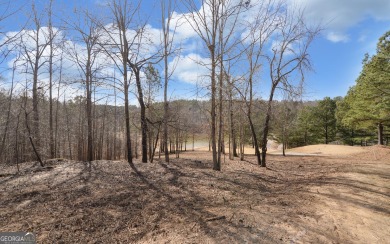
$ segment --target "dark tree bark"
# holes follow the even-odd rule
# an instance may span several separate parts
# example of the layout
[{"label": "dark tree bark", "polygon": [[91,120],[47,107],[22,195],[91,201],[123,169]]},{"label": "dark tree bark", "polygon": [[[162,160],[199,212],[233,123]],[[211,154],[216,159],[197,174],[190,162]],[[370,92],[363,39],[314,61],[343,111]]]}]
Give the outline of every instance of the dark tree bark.
[{"label": "dark tree bark", "polygon": [[133,165],[132,154],[131,143],[130,124],[130,120],[129,101],[129,85],[127,75],[128,77],[127,70],[126,66],[127,67],[126,63],[123,64],[124,70],[123,69],[124,87],[124,99],[125,107],[124,105],[125,113],[126,135],[126,138],[127,160],[131,167]]},{"label": "dark tree bark", "polygon": [[209,47],[210,52],[211,56],[211,143],[213,162],[213,170],[215,170],[220,171],[221,167],[220,163],[217,159],[216,130],[216,121],[217,123],[216,116],[216,68],[215,47],[215,41],[216,43],[215,36],[212,40],[212,44]]},{"label": "dark tree bark", "polygon": [[[161,125],[159,123],[158,128],[156,138],[153,148],[152,156],[151,157],[150,162],[153,163],[154,155],[155,155],[155,151],[156,151],[159,139]],[[161,145],[161,142],[160,143]]]},{"label": "dark tree bark", "polygon": [[252,120],[251,116],[247,116],[248,118],[249,123],[253,139],[255,149],[255,153],[257,160],[258,164],[261,165],[261,156],[259,148],[258,141],[256,133]]},{"label": "dark tree bark", "polygon": [[64,107],[66,119],[67,129],[67,137],[68,141],[69,153],[70,160],[73,160],[72,153],[72,148],[70,128],[69,115],[68,110],[65,99],[65,95],[64,97]]},{"label": "dark tree bark", "polygon": [[[254,144],[255,150],[255,154],[259,165],[262,165],[262,162],[260,154],[258,141],[256,133],[252,119],[252,115],[253,97],[253,83],[252,76],[249,81],[249,104],[247,104],[247,115],[251,131],[252,135],[252,139]],[[251,66],[253,65],[251,61]]]},{"label": "dark tree bark", "polygon": [[142,88],[140,75],[140,71],[141,67],[137,66],[137,65],[130,62],[129,63],[129,64],[132,69],[135,76],[136,83],[138,94],[138,99],[140,106],[140,112],[141,132],[141,139],[142,157],[142,161],[143,163],[147,163],[147,149],[148,147],[147,142],[148,126],[146,116],[146,109],[144,101]]},{"label": "dark tree bark", "polygon": [[90,68],[91,66],[90,57],[88,57],[88,59],[86,69],[86,90],[87,98],[86,105],[87,125],[87,161],[91,162],[92,160],[93,162],[93,138],[92,117],[92,87],[91,72]]},{"label": "dark tree bark", "polygon": [[44,164],[42,160],[39,152],[36,147],[36,144],[34,142],[29,124],[28,113],[26,109],[27,105],[27,94],[26,92],[24,105],[25,113],[25,123],[28,134],[28,136],[29,140],[34,152],[37,159],[40,164],[41,167],[44,167]]},{"label": "dark tree bark", "polygon": [[272,103],[274,94],[276,87],[276,85],[273,85],[271,89],[271,90],[268,102],[266,116],[263,129],[262,148],[262,154],[261,167],[266,167],[266,158],[267,146],[268,138],[267,140],[269,129],[269,122],[271,117],[272,107]]},{"label": "dark tree bark", "polygon": [[383,134],[383,128],[384,128],[382,123],[378,123],[378,145],[384,145]]}]

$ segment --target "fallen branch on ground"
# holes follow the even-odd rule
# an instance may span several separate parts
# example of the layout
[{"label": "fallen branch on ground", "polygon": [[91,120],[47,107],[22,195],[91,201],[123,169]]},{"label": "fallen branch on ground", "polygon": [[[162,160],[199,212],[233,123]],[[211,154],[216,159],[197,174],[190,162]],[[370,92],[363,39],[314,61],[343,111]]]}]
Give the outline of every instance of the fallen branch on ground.
[{"label": "fallen branch on ground", "polygon": [[226,217],[224,216],[218,216],[216,217],[208,218],[204,221],[208,222],[218,220],[226,219]]}]

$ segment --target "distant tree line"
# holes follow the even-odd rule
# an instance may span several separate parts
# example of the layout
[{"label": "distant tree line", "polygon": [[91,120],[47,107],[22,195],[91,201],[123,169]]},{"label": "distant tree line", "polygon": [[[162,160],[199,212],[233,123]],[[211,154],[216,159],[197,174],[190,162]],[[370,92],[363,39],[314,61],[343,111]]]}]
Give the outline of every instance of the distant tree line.
[{"label": "distant tree line", "polygon": [[[378,142],[377,128],[374,123],[365,127],[352,130],[343,123],[343,105],[345,99],[338,97],[332,99],[327,97],[319,101],[274,101],[269,138],[283,144],[283,149],[314,144],[324,143],[356,145],[371,145]],[[161,140],[163,130],[162,126],[164,118],[163,102],[147,102],[147,110],[149,127],[148,132],[148,158],[165,158],[165,152],[179,158],[181,152],[193,150],[194,143],[200,140],[209,142],[209,148],[211,152],[211,138],[209,132],[209,119],[207,115],[211,105],[209,101],[183,100],[173,100],[169,108],[168,119],[168,125],[171,132],[166,149]],[[51,156],[50,138],[48,132],[50,120],[41,119],[40,125],[42,129],[40,137],[42,142],[40,154],[43,159],[62,158],[83,161],[88,161],[88,129],[87,116],[85,112],[86,98],[81,95],[71,100],[60,100],[54,99],[54,157]],[[36,155],[28,139],[31,136],[27,126],[32,107],[25,104],[32,104],[31,98],[24,96],[13,97],[11,101],[7,92],[0,92],[0,109],[8,112],[0,114],[0,120],[2,124],[0,160],[4,163],[16,164],[27,161],[36,160]],[[127,158],[126,143],[123,106],[93,103],[92,108],[92,141],[94,145],[93,160],[122,160]],[[232,100],[232,107],[226,107],[223,116],[229,121],[228,125],[224,126],[222,154],[228,154],[231,159],[238,157],[244,159],[244,146],[256,147],[251,132],[250,124],[245,119],[245,102],[241,100]],[[130,105],[130,125],[134,128],[131,133],[133,158],[138,158],[142,155],[141,140],[141,127],[139,119],[140,108]],[[264,123],[265,117],[262,112],[267,106],[267,101],[254,99],[253,120],[254,126],[258,126]],[[40,99],[40,117],[49,118],[50,104],[47,98],[41,94]],[[385,126],[383,132],[384,144],[389,144],[390,130]],[[257,131],[256,137],[262,137],[261,131]]]},{"label": "distant tree line", "polygon": [[[40,134],[41,144],[39,149],[39,154],[42,160],[54,158],[62,158],[81,161],[88,161],[88,122],[85,108],[87,101],[86,97],[79,96],[71,100],[54,100],[54,131],[53,135],[54,147],[52,153],[50,145],[49,122],[50,104],[46,96],[40,95],[40,107],[39,114],[42,119],[40,123]],[[31,136],[30,119],[32,108],[32,100],[27,96],[19,96],[9,99],[9,94],[0,91],[0,109],[9,113],[0,113],[1,128],[0,139],[0,162],[15,164],[27,161],[36,161],[36,155],[29,141]],[[92,156],[93,160],[122,160],[127,158],[125,127],[123,121],[125,117],[123,106],[93,103],[91,111],[92,123],[91,131],[93,147]],[[171,133],[168,139],[168,153],[179,156],[180,152],[192,149],[193,139],[198,139],[198,135],[207,135],[208,121],[204,107],[208,106],[208,102],[176,100],[171,102],[168,120]],[[163,103],[148,104],[148,121],[150,125],[148,130],[149,138],[148,146],[149,158],[162,157],[161,152],[165,151],[164,144],[160,143],[162,132],[163,110]],[[135,106],[128,106],[131,115],[130,119],[132,143],[132,158],[141,158],[142,154],[141,133],[141,125],[139,120],[140,108]]]}]

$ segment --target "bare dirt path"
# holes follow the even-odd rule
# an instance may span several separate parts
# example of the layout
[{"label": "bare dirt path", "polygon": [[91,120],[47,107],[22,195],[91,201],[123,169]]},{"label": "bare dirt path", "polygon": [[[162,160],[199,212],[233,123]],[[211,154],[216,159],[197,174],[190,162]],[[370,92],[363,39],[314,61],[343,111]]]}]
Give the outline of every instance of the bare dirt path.
[{"label": "bare dirt path", "polygon": [[258,167],[253,156],[246,157],[246,161],[224,161],[222,172],[212,171],[211,156],[208,152],[199,151],[183,153],[180,159],[173,159],[171,163],[158,162],[151,164],[136,163],[137,173],[124,162],[95,161],[90,164],[77,162],[53,162],[45,171],[30,163],[23,164],[21,174],[14,176],[15,166],[2,168],[0,180],[0,231],[32,231],[37,235],[39,243],[226,243],[384,243],[390,240],[389,228],[390,224],[390,148],[373,147],[349,154],[317,156],[288,156],[270,155],[267,169]]}]

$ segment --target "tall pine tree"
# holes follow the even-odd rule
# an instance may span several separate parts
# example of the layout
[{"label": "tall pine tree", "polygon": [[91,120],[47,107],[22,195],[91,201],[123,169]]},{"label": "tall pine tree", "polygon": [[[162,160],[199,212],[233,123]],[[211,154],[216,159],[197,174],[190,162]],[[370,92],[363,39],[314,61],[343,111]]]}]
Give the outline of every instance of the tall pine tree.
[{"label": "tall pine tree", "polygon": [[345,114],[342,120],[344,124],[354,127],[356,126],[369,128],[374,126],[377,128],[378,140],[378,144],[383,145],[384,141],[383,132],[385,127],[390,125],[390,30],[380,38],[377,45],[377,53],[371,57],[367,55],[366,56],[363,61],[363,68],[361,73],[356,82],[355,86],[351,87],[344,101],[350,109]]}]

